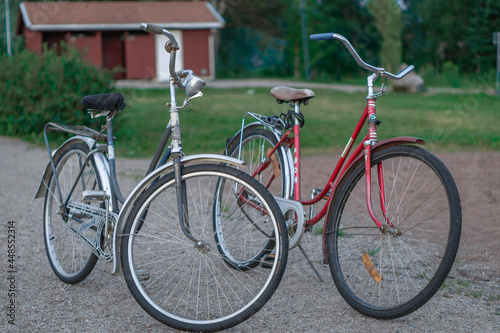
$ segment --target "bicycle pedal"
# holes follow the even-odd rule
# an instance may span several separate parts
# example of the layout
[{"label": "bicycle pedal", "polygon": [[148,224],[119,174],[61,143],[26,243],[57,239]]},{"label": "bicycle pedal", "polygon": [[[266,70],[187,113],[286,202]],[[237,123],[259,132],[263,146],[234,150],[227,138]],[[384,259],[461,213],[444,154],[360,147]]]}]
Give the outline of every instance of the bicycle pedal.
[{"label": "bicycle pedal", "polygon": [[261,260],[260,265],[263,268],[271,269],[273,266],[273,265],[275,258],[275,254],[265,254]]},{"label": "bicycle pedal", "polygon": [[139,281],[142,282],[149,282],[151,279],[151,277],[148,271],[146,270],[136,270],[136,272],[135,272]]},{"label": "bicycle pedal", "polygon": [[93,202],[102,203],[109,198],[108,194],[104,191],[88,190],[86,190],[82,192],[82,201],[86,203],[91,203]]},{"label": "bicycle pedal", "polygon": [[[310,197],[313,198],[317,195],[322,192],[322,189],[314,188],[311,192],[312,196]],[[323,200],[327,200],[331,194],[331,191],[327,192],[322,198]]]}]

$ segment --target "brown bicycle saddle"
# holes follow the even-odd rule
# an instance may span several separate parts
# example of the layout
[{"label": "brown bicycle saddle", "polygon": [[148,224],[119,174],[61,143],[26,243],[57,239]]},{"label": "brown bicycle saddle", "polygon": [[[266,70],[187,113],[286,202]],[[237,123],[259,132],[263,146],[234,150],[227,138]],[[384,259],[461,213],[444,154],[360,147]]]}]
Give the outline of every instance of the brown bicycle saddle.
[{"label": "brown bicycle saddle", "polygon": [[315,97],[315,93],[309,89],[297,89],[285,86],[276,86],[271,89],[271,95],[276,99],[278,103],[297,101],[306,105],[308,104],[309,99]]}]

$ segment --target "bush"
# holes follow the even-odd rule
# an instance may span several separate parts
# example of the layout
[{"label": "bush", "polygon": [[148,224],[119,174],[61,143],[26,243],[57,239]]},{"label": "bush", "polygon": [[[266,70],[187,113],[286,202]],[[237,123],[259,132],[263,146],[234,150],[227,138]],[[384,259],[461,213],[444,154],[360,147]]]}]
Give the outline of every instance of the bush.
[{"label": "bush", "polygon": [[50,49],[45,49],[41,56],[28,51],[24,51],[14,55],[10,58],[0,56],[0,108],[0,134],[28,137],[40,137],[46,123],[50,121],[58,123],[83,125],[92,126],[92,120],[81,104],[82,97],[86,95],[109,92],[113,82],[111,74],[106,70],[94,66],[82,58],[77,50],[69,47],[64,43]]}]

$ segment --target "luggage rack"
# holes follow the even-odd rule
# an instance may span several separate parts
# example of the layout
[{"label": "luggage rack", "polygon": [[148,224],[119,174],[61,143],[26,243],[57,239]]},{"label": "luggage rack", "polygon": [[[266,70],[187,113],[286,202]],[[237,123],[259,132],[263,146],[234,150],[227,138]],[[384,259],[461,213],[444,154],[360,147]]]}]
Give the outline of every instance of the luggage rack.
[{"label": "luggage rack", "polygon": [[79,135],[92,138],[96,140],[107,142],[107,135],[102,133],[104,131],[99,132],[85,126],[77,125],[65,125],[49,122],[46,127],[44,131],[54,131],[65,132],[70,133],[75,135]]},{"label": "luggage rack", "polygon": [[[84,126],[80,125],[64,125],[56,123],[50,122],[45,125],[44,131],[44,137],[49,157],[49,165],[55,171],[54,157],[55,151],[53,152],[50,147],[47,134],[48,131],[53,131],[64,132],[72,134],[91,138],[95,140],[93,147],[91,149],[97,148],[102,150],[105,145],[97,145],[97,141],[102,141],[106,142],[108,138],[107,134],[103,134],[106,128],[104,125],[100,132]],[[62,199],[57,173],[54,173],[54,178],[59,195],[61,201]],[[86,165],[89,158],[92,152],[86,156],[84,164],[85,163]],[[81,172],[84,170],[82,168]]]}]

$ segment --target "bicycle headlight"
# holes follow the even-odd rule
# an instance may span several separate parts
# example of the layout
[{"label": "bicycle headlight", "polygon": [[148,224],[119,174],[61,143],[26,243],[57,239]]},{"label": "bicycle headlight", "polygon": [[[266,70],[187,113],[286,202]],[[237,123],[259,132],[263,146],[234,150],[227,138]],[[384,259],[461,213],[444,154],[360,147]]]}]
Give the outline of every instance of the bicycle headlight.
[{"label": "bicycle headlight", "polygon": [[186,78],[185,80],[185,84],[186,94],[190,97],[192,97],[200,92],[205,87],[206,83],[206,82],[201,79],[191,72]]}]

